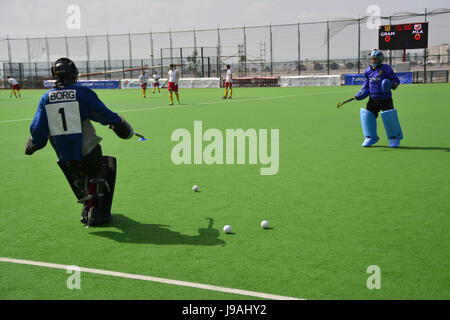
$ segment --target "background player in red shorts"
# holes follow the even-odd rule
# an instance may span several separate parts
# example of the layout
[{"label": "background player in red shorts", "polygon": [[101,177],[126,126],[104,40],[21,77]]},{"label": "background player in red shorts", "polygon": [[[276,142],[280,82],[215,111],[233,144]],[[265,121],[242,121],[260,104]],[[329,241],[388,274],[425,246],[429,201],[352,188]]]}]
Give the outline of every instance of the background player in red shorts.
[{"label": "background player in red shorts", "polygon": [[157,70],[153,71],[153,93],[155,93],[156,88],[158,89],[158,93],[160,93],[160,88],[159,83],[160,77],[157,71],[155,71]]},{"label": "background player in red shorts", "polygon": [[141,85],[142,90],[143,98],[146,98],[146,92],[148,76],[147,75],[144,70],[139,77],[139,81]]},{"label": "background player in red shorts", "polygon": [[12,93],[11,91],[10,98],[11,98],[13,93],[16,98],[17,98],[16,90],[18,94],[20,98],[21,97],[20,90],[21,88],[19,82],[15,79],[9,76],[8,75],[8,80],[7,80],[11,87]]},{"label": "background player in red shorts", "polygon": [[173,105],[173,97],[172,92],[174,92],[177,100],[178,104],[180,104],[178,90],[178,82],[179,78],[176,69],[175,71],[175,67],[172,63],[169,67],[168,78],[168,85],[169,97],[170,101],[169,105]]},{"label": "background player in red shorts", "polygon": [[229,93],[229,99],[233,98],[232,97],[232,71],[230,65],[227,65],[226,68],[227,70],[225,84],[225,94],[223,97],[223,99],[227,99],[228,91]]}]

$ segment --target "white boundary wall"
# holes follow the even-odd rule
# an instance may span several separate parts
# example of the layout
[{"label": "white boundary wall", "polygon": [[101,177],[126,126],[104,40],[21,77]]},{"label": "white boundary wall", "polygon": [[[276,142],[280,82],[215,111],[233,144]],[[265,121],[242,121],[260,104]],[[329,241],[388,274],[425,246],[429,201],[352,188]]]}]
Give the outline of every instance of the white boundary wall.
[{"label": "white boundary wall", "polygon": [[288,76],[280,77],[280,86],[283,87],[312,86],[341,86],[341,75],[312,75],[310,76]]},{"label": "white boundary wall", "polygon": [[[220,78],[181,78],[178,83],[179,88],[220,88]],[[122,79],[120,82],[122,89],[133,89],[140,88],[140,83],[138,79]],[[166,81],[166,79],[161,78],[159,82],[161,87]],[[149,79],[148,83],[148,87],[151,88],[152,86],[152,79]]]}]

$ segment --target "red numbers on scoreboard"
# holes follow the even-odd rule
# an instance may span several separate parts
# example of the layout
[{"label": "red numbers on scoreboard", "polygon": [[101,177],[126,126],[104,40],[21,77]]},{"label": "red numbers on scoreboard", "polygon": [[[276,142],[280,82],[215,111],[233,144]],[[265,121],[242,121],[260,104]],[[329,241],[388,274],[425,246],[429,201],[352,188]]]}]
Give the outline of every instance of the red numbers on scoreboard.
[{"label": "red numbers on scoreboard", "polygon": [[408,24],[406,25],[397,25],[395,29],[397,30],[395,31],[408,31],[413,29],[413,25],[412,24]]}]

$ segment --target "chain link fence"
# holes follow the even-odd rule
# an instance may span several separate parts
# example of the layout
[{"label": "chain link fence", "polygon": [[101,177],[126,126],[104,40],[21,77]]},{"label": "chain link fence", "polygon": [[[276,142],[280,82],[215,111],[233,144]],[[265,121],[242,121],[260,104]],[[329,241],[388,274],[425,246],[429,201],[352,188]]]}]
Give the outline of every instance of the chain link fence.
[{"label": "chain link fence", "polygon": [[[24,87],[42,87],[42,79],[49,79],[51,62],[61,57],[67,57],[75,61],[84,79],[112,79],[137,78],[142,68],[156,69],[164,77],[169,63],[177,64],[182,77],[224,77],[226,63],[230,64],[236,76],[320,75],[354,73],[361,73],[369,63],[369,53],[378,46],[378,29],[370,26],[374,18],[366,16],[353,19],[307,22],[279,25],[251,26],[195,30],[105,35],[90,35],[73,37],[13,38],[0,38],[0,72],[3,79],[10,75],[17,78]],[[387,62],[395,68],[405,58],[415,75],[414,79],[419,82],[436,81],[445,81],[446,70],[450,70],[450,36],[448,32],[450,28],[449,9],[435,9],[417,13],[402,13],[379,17],[380,25],[429,21],[429,49],[409,50],[404,58],[402,51],[389,51],[385,53]]]}]

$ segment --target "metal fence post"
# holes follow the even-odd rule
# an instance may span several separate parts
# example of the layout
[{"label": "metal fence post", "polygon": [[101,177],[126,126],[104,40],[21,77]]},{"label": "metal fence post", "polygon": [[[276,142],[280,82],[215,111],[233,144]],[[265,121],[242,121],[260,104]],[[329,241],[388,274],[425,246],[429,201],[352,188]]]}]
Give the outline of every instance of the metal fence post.
[{"label": "metal fence post", "polygon": [[216,61],[217,67],[217,77],[220,78],[221,72],[220,74],[221,56],[221,52],[220,48],[221,44],[220,33],[220,29],[218,26],[217,31],[217,57]]},{"label": "metal fence post", "polygon": [[[217,78],[220,78],[220,55],[218,54],[216,58],[216,74]],[[217,51],[218,53],[220,49],[218,48],[220,47],[217,47]]]},{"label": "metal fence post", "polygon": [[208,55],[207,59],[208,63],[208,77],[209,79],[211,77],[210,68],[211,70],[210,65],[210,58]]},{"label": "metal fence post", "polygon": [[360,74],[361,64],[361,32],[360,23],[361,21],[359,15],[358,17],[358,59],[357,64],[358,74]]},{"label": "metal fence post", "polygon": [[243,47],[244,53],[244,76],[247,76],[247,46],[246,35],[245,24],[243,27],[243,41],[244,49]]},{"label": "metal fence post", "polygon": [[86,59],[87,57],[86,66],[87,79],[88,81],[90,77],[89,74],[90,70],[89,69],[89,59],[90,61],[89,52],[89,46],[88,37],[86,34],[85,38],[86,46]]},{"label": "metal fence post", "polygon": [[298,53],[297,51],[298,55],[297,59],[298,61],[297,65],[298,71],[298,75],[302,74],[301,73],[301,52],[300,41],[301,37],[300,28],[300,22],[298,22],[297,27],[297,43],[298,49],[297,47]]},{"label": "metal fence post", "polygon": [[202,74],[202,78],[204,78],[204,54],[203,47],[201,47],[201,66]]},{"label": "metal fence post", "polygon": [[23,74],[22,76],[23,70],[23,63],[19,63],[18,66],[19,64],[19,79],[20,83],[23,83]]},{"label": "metal fence post", "polygon": [[163,75],[163,51],[161,47],[160,49],[160,68],[161,72],[160,70],[161,78]]},{"label": "metal fence post", "polygon": [[329,22],[327,19],[327,75],[331,74],[330,73],[330,46],[329,29]]},{"label": "metal fence post", "polygon": [[183,77],[183,53],[182,48],[180,46],[180,58],[181,62],[180,60],[181,66],[180,68],[181,70],[180,74],[181,73],[180,75],[182,79]]},{"label": "metal fence post", "polygon": [[[427,50],[425,47],[424,52],[424,83],[428,82],[427,81],[426,69],[427,59]],[[424,18],[425,22],[427,22],[427,10],[425,7],[425,11]]]},{"label": "metal fence post", "polygon": [[[129,32],[128,36],[129,44],[129,68],[131,69],[133,64],[132,61],[132,46],[131,35]],[[132,79],[133,75],[132,76],[132,72],[130,69],[130,79]]]},{"label": "metal fence post", "polygon": [[[392,50],[389,50],[389,65],[392,66]],[[392,25],[392,16],[390,16],[389,19],[389,24]]]},{"label": "metal fence post", "polygon": [[272,32],[272,27],[270,24],[269,28],[270,34],[270,68],[271,76],[273,76],[273,49]]}]

